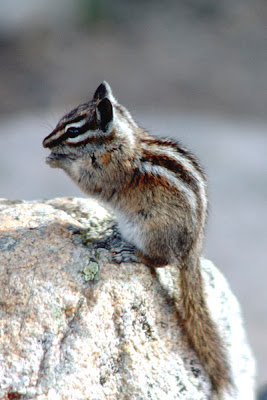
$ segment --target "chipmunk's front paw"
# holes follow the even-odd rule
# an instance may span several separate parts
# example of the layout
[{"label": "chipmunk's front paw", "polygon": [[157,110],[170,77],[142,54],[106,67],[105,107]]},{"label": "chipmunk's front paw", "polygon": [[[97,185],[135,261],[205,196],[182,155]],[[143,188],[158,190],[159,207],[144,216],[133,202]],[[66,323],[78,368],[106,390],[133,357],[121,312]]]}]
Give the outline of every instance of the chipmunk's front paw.
[{"label": "chipmunk's front paw", "polygon": [[136,254],[136,248],[133,246],[124,244],[120,247],[114,248],[112,250],[112,259],[114,262],[119,264],[125,262],[130,263],[128,262],[140,263],[140,260]]}]

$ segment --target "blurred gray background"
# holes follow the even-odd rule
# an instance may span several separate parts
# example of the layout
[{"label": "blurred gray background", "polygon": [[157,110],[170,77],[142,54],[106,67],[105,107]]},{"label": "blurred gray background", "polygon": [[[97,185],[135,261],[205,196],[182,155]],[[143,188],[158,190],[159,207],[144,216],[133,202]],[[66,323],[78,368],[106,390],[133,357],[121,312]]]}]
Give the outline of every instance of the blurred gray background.
[{"label": "blurred gray background", "polygon": [[266,4],[264,0],[222,0],[218,2],[211,0],[175,0],[146,2],[125,0],[1,0],[0,23],[0,197],[15,199],[34,199],[61,196],[83,195],[61,171],[48,169],[44,161],[47,153],[41,146],[42,139],[48,134],[62,114],[89,98],[103,78],[109,82],[118,100],[128,107],[140,124],[155,134],[179,138],[201,159],[209,178],[211,207],[204,255],[213,260],[225,275],[242,306],[248,337],[258,362],[258,388],[267,382],[267,318],[266,269],[267,249],[266,233],[267,165],[266,161],[267,51]]}]

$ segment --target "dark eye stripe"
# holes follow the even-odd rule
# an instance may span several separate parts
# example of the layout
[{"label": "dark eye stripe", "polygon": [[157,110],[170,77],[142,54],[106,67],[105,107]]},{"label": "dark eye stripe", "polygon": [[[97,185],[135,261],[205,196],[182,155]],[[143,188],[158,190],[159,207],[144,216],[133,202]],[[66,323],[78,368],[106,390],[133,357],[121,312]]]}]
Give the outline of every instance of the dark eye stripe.
[{"label": "dark eye stripe", "polygon": [[[93,119],[93,120],[86,123],[82,126],[78,128],[74,127],[69,127],[66,132],[63,131],[61,135],[57,138],[53,139],[53,136],[59,131],[59,127],[55,129],[52,133],[45,138],[43,143],[44,147],[52,148],[60,144],[64,141],[68,139],[74,138],[85,133],[86,132],[90,130],[93,131],[97,129],[98,128],[97,123],[95,119]],[[70,121],[66,124],[60,128],[63,130],[65,126],[77,121]]]},{"label": "dark eye stripe", "polygon": [[83,140],[81,140],[78,142],[68,142],[68,146],[71,147],[76,147],[88,144],[95,144],[99,146],[104,145],[108,145],[114,141],[115,134],[113,130],[112,132],[107,135],[103,136],[104,135],[100,136],[93,135]]},{"label": "dark eye stripe", "polygon": [[84,125],[78,128],[74,127],[69,127],[65,134],[66,136],[66,138],[73,138],[85,133],[90,130],[91,131],[92,131],[96,130],[98,126],[97,125],[96,121],[93,120],[84,124]]}]

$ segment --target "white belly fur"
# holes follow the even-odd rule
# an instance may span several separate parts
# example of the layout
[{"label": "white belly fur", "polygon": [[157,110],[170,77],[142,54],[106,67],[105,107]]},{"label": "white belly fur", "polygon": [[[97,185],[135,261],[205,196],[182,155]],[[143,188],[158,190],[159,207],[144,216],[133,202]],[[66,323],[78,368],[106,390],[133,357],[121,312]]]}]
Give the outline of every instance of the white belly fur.
[{"label": "white belly fur", "polygon": [[142,236],[141,231],[138,224],[135,224],[124,215],[120,213],[116,212],[116,214],[120,231],[124,239],[128,242],[132,244],[140,250],[143,250],[143,240]]}]

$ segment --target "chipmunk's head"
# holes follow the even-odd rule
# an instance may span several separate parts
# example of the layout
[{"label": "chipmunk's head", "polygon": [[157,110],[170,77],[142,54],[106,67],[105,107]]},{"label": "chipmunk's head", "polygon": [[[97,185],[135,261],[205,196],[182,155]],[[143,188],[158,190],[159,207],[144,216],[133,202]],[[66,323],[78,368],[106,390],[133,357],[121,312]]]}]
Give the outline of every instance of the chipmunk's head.
[{"label": "chipmunk's head", "polygon": [[89,162],[96,159],[96,157],[109,151],[124,150],[130,152],[133,147],[134,141],[134,130],[137,126],[129,113],[125,108],[118,104],[112,93],[110,86],[104,81],[96,90],[92,100],[77,107],[61,118],[55,129],[43,140],[43,147],[51,149],[51,155],[45,160],[52,168],[61,168],[69,172],[70,164],[74,169],[74,164],[86,160]]}]

